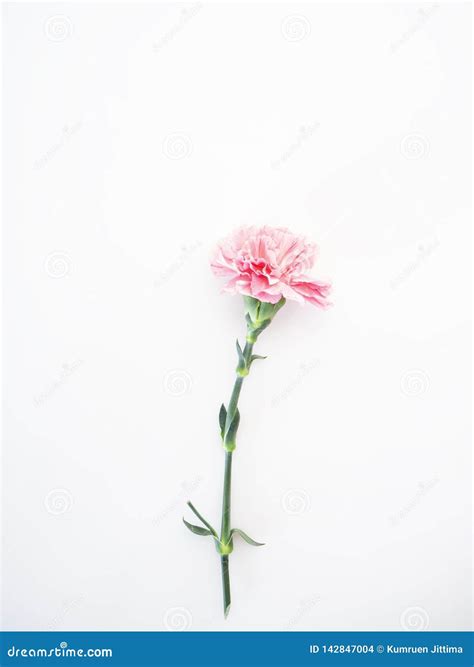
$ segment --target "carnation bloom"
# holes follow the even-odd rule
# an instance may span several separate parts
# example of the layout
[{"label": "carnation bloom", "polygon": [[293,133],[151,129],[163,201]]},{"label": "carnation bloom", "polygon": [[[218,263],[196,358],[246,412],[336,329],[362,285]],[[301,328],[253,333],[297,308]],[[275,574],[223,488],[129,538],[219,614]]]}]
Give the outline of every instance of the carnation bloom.
[{"label": "carnation bloom", "polygon": [[285,228],[276,228],[268,226],[259,227],[251,226],[240,228],[218,244],[211,260],[211,267],[216,276],[224,277],[229,279],[223,288],[226,292],[243,294],[268,303],[275,304],[283,298],[297,301],[301,303],[308,302],[321,307],[329,305],[327,299],[331,284],[313,279],[305,274],[313,267],[316,254],[316,245],[308,241],[303,237],[295,235]]}]

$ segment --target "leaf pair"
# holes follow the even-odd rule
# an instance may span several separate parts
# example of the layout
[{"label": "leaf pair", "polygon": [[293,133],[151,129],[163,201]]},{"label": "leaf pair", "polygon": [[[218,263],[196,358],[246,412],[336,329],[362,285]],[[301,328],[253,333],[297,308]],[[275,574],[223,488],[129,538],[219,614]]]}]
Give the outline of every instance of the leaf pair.
[{"label": "leaf pair", "polygon": [[240,420],[240,412],[237,408],[232,420],[227,429],[226,430],[227,415],[227,411],[223,403],[219,412],[219,420],[220,432],[226,451],[233,451],[236,446],[236,436]]},{"label": "leaf pair", "polygon": [[187,504],[193,512],[207,528],[203,528],[192,524],[186,521],[183,516],[183,521],[186,526],[189,530],[195,534],[203,536],[207,536],[212,535],[215,539],[219,539],[217,533],[213,527],[204,518],[197,510],[189,500]]},{"label": "leaf pair", "polygon": [[[211,525],[197,510],[189,500],[187,504],[193,512],[206,527],[205,528],[190,523],[183,518],[183,521],[186,526],[192,533],[202,536],[212,536],[219,546],[221,543],[217,533]],[[247,543],[253,546],[262,546],[265,544],[257,542],[251,538],[242,530],[234,528],[230,530],[229,540],[225,546],[227,546],[232,543],[232,537],[236,534],[243,538]]]},{"label": "leaf pair", "polygon": [[242,350],[238,340],[236,340],[236,347],[239,361],[237,366],[236,371],[240,376],[245,377],[249,372],[252,364],[254,360],[261,359],[266,359],[266,357],[260,355],[252,354],[248,360]]}]

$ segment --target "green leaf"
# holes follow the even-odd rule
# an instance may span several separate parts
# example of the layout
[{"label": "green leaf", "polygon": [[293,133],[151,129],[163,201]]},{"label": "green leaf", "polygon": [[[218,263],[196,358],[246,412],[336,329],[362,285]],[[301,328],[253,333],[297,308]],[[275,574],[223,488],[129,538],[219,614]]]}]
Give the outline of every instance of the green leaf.
[{"label": "green leaf", "polygon": [[239,359],[240,360],[244,360],[244,356],[239,342],[237,338],[236,340],[236,347]]},{"label": "green leaf", "polygon": [[202,536],[207,536],[212,535],[211,531],[207,529],[192,524],[188,522],[183,518],[183,521],[186,526],[189,530],[195,534]]},{"label": "green leaf", "polygon": [[253,546],[264,546],[264,543],[261,543],[257,542],[251,538],[245,533],[241,530],[235,528],[230,531],[230,536],[232,537],[235,533],[239,535],[249,544]]},{"label": "green leaf", "polygon": [[263,360],[267,358],[268,357],[264,356],[254,354],[254,355],[251,356],[250,360],[251,364],[254,360]]},{"label": "green leaf", "polygon": [[238,340],[237,338],[236,343],[236,347],[239,359],[238,364],[236,370],[237,373],[243,376],[248,374],[248,370],[246,360]]},{"label": "green leaf", "polygon": [[236,444],[236,435],[238,428],[240,420],[240,412],[237,408],[231,423],[225,435],[224,440],[224,445],[228,451],[234,451]]},{"label": "green leaf", "polygon": [[219,413],[219,422],[221,437],[222,439],[224,436],[225,426],[227,414],[226,408],[225,408],[224,404],[222,404]]},{"label": "green leaf", "polygon": [[213,536],[217,536],[217,532],[214,529],[204,518],[197,510],[189,500],[187,503],[190,508],[193,512],[209,530],[210,532]]}]

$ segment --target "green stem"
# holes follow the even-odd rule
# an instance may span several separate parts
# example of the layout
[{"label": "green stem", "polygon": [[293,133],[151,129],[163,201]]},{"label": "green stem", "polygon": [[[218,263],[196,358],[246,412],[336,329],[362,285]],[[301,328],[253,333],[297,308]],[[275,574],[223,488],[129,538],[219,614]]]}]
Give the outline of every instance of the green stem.
[{"label": "green stem", "polygon": [[221,542],[228,544],[230,537],[230,525],[231,503],[231,485],[232,463],[232,452],[225,452],[225,459],[224,481],[223,492],[222,516],[221,529]]},{"label": "green stem", "polygon": [[229,555],[221,556],[222,582],[223,587],[224,609],[224,617],[226,618],[229,612],[231,603],[230,579],[229,576]]},{"label": "green stem", "polygon": [[[221,542],[221,559],[223,592],[224,612],[225,618],[228,615],[231,603],[231,598],[229,568],[229,555],[232,550],[231,538],[230,534],[231,526],[231,488],[232,466],[232,451],[226,451],[225,456],[225,463],[223,493],[222,514],[220,544]],[[229,427],[236,412],[244,377],[239,374],[236,378],[227,411],[226,422],[226,429]],[[242,353],[248,366],[252,353],[253,347],[253,343],[247,342]],[[228,553],[222,553],[222,549],[228,549]]]}]

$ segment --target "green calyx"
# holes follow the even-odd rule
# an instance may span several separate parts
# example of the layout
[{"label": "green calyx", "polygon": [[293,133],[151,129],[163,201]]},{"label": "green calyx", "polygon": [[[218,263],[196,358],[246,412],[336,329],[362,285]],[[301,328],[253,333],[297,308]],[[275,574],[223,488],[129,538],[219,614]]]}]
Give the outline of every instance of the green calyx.
[{"label": "green calyx", "polygon": [[283,306],[287,302],[283,296],[276,304],[264,302],[249,296],[244,296],[244,300],[246,312],[247,332],[247,342],[252,344],[255,343],[260,333],[268,327],[276,314]]}]

